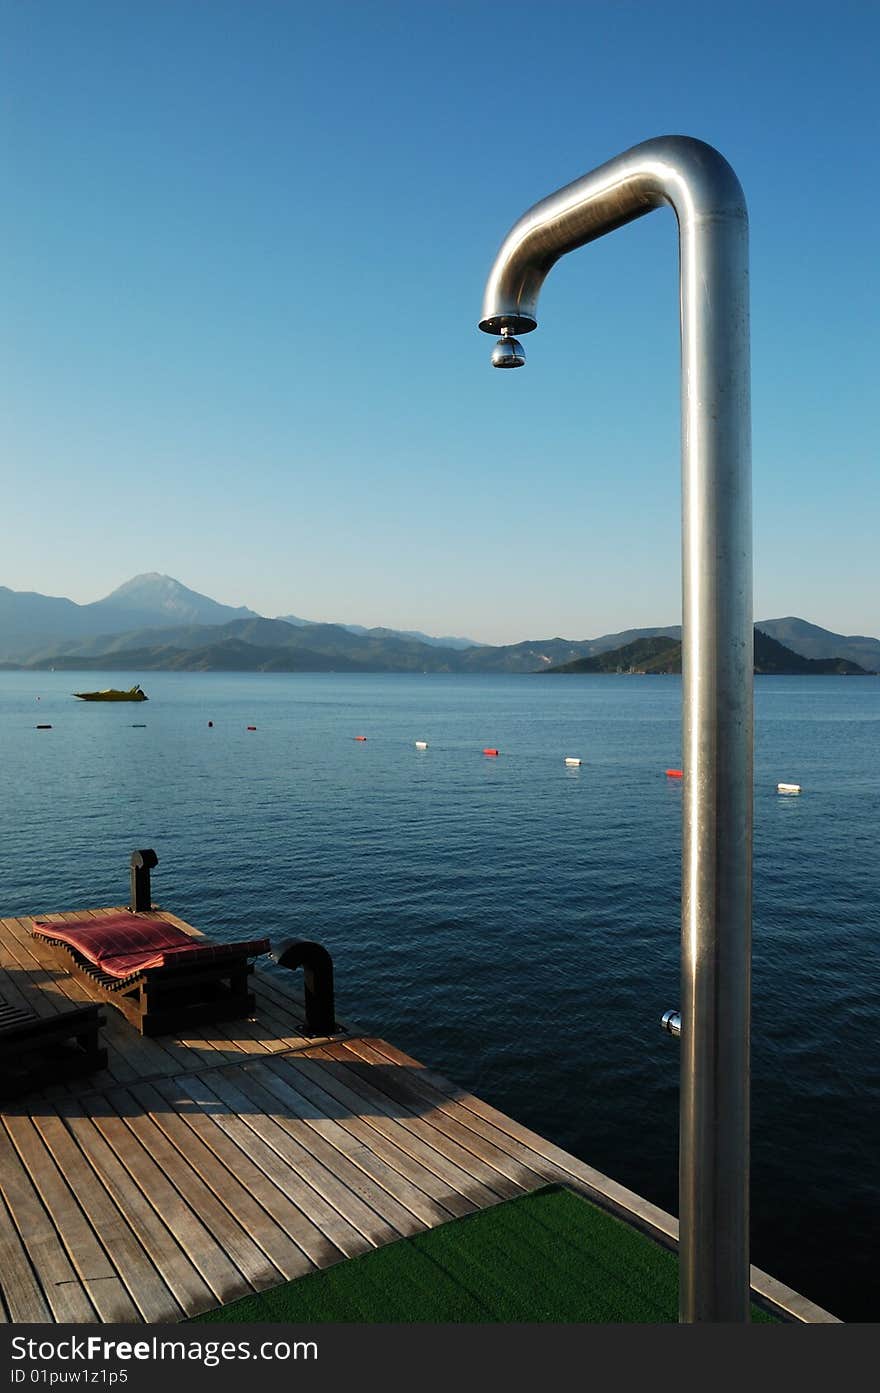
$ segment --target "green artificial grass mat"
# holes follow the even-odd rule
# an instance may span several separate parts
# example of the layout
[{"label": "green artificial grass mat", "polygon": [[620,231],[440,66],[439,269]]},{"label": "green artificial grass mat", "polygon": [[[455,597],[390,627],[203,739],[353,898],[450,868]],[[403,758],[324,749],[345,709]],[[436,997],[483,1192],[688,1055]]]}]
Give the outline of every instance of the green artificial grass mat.
[{"label": "green artificial grass mat", "polygon": [[[248,1297],[192,1318],[197,1322],[350,1322],[383,1323],[426,1322],[676,1323],[678,1316],[678,1256],[573,1192],[559,1186],[549,1186]],[[775,1318],[752,1306],[752,1320],[771,1321]]]}]

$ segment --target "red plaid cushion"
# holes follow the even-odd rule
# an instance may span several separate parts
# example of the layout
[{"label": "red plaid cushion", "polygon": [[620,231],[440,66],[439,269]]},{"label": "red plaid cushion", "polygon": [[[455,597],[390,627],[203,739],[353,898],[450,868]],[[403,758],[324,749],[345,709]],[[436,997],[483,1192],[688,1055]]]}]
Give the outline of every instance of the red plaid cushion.
[{"label": "red plaid cushion", "polygon": [[197,939],[163,920],[125,913],[98,919],[69,920],[61,922],[33,921],[33,935],[63,941],[108,975],[121,978],[149,968],[222,960],[243,955],[254,956],[269,951],[269,939],[248,940],[229,944]]}]

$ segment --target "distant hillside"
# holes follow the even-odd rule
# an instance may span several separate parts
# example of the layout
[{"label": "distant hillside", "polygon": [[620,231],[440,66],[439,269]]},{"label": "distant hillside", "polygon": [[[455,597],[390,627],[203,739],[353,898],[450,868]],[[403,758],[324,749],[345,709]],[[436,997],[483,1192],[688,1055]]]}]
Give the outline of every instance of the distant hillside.
[{"label": "distant hillside", "polygon": [[[549,667],[614,645],[619,635],[580,642],[556,638],[495,647],[483,645],[461,649],[443,648],[392,631],[368,630],[358,634],[346,626],[254,617],[225,624],[187,624],[127,629],[120,633],[34,646],[28,657],[26,666],[72,670],[81,665],[87,669],[128,670],[136,652],[143,670],[172,666],[170,648],[174,648],[173,667],[189,664],[195,670],[206,670],[206,664],[213,663],[216,670],[226,670],[221,663],[234,659],[234,670],[241,670],[243,655],[221,645],[232,639],[262,649],[282,649],[281,670],[304,671],[310,656],[321,659],[312,670],[347,670],[391,671],[531,673],[539,666]],[[255,670],[262,670],[268,659],[265,653],[253,656]],[[291,651],[299,651],[301,658],[292,658]]]},{"label": "distant hillside", "polygon": [[[257,619],[236,620],[226,625],[191,625],[165,629],[135,630],[108,640],[99,638],[68,645],[65,651],[41,653],[26,666],[42,668],[124,671],[173,670],[202,671],[322,671],[482,673],[595,672],[672,673],[681,671],[681,640],[665,635],[637,639],[618,648],[586,656],[575,656],[582,647],[561,638],[497,648],[443,649],[410,639],[362,637],[336,625],[295,626],[279,620]],[[863,673],[865,669],[844,659],[807,660],[756,630],[755,669],[757,673]]]},{"label": "distant hillside", "polygon": [[332,658],[306,649],[288,649],[259,646],[234,637],[227,637],[212,641],[193,649],[181,649],[171,645],[158,645],[144,649],[130,649],[108,655],[104,654],[89,658],[61,656],[51,666],[58,671],[117,671],[142,674],[147,671],[290,672],[354,671],[363,670],[363,666],[343,657]]},{"label": "distant hillside", "polygon": [[79,635],[89,632],[89,616],[83,613],[88,607],[80,606],[66,598],[46,596],[33,592],[17,592],[5,587],[0,587],[0,654],[9,660],[24,657],[38,644],[53,641],[57,642],[72,635]]},{"label": "distant hillside", "polygon": [[[400,630],[384,627],[369,628],[355,624],[341,624],[340,627],[355,635],[379,638],[398,638],[413,639],[431,646],[455,649],[462,649],[480,646],[477,640],[456,636],[431,636],[420,631]],[[285,615],[278,618],[296,626],[311,626],[319,622],[306,620],[293,615]]]},{"label": "distant hillside", "polygon": [[655,637],[639,638],[621,647],[543,670],[550,675],[573,673],[602,673],[666,674],[681,672],[681,641],[666,635]]},{"label": "distant hillside", "polygon": [[759,621],[757,627],[770,636],[802,656],[815,659],[844,658],[873,672],[880,672],[880,639],[864,636],[847,636],[835,633],[796,617],[789,617],[775,620]]},{"label": "distant hillside", "polygon": [[756,627],[755,632],[755,672],[759,674],[843,675],[867,675],[869,670],[846,658],[832,657],[817,659],[806,658],[788,648]]},{"label": "distant hillside", "polygon": [[[544,671],[550,673],[600,673],[669,674],[680,673],[682,669],[682,647],[680,639],[662,636],[639,639],[620,648],[591,657],[584,658]],[[867,675],[866,669],[844,658],[808,659],[785,647],[756,627],[754,635],[754,669],[756,674],[799,675]]]},{"label": "distant hillside", "polygon": [[62,653],[42,652],[28,664],[31,668],[71,670],[145,671],[161,669],[199,671],[421,671],[451,672],[460,654],[405,639],[378,639],[352,634],[340,626],[319,624],[297,627],[284,621],[257,618],[237,620],[225,625],[192,625],[162,630],[136,630],[105,642],[98,640],[69,645]]}]

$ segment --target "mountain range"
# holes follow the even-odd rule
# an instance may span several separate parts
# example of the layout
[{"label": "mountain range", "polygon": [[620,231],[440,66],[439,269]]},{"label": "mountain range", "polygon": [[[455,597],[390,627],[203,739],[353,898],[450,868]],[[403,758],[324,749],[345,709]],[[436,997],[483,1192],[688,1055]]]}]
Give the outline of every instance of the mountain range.
[{"label": "mountain range", "polygon": [[[682,644],[680,639],[663,636],[640,638],[620,648],[591,657],[579,659],[547,670],[549,674],[592,673],[677,674],[682,672]],[[755,674],[818,675],[868,675],[865,668],[845,658],[808,658],[783,645],[756,626],[754,633],[754,670]]]},{"label": "mountain range", "polygon": [[[191,590],[169,576],[150,573],[133,577],[102,600],[82,606],[68,599],[0,587],[0,666],[141,672],[160,669],[198,671],[320,671],[523,672],[546,671],[606,653],[615,655],[612,671],[627,663],[618,653],[639,640],[664,639],[667,644],[680,638],[680,626],[633,629],[585,640],[552,638],[489,646],[463,637],[435,637],[419,632],[310,621],[291,614],[277,619],[265,618],[245,606],[230,607]],[[880,671],[880,639],[839,635],[794,617],[759,622],[758,629],[802,658],[842,660],[871,671]]]}]

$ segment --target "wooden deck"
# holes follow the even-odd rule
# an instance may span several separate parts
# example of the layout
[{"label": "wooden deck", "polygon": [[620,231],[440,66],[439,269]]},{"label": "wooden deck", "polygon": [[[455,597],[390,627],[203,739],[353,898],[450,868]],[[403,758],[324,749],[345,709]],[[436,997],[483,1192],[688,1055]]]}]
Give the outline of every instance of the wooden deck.
[{"label": "wooden deck", "polygon": [[[159,1038],[142,1038],[113,1007],[106,1007],[107,1068],[87,1078],[59,1084],[10,1103],[0,1117],[0,1320],[22,1322],[173,1322],[546,1184],[560,1181],[673,1245],[676,1220],[377,1038],[368,1038],[350,1026],[329,1040],[307,1039],[294,975],[257,968],[254,1018]],[[56,967],[47,948],[30,936],[28,918],[0,919],[0,982],[44,1015],[89,998],[89,989]],[[788,1289],[764,1277],[765,1293],[801,1319],[830,1319]],[[197,932],[171,914],[168,921]]]}]

